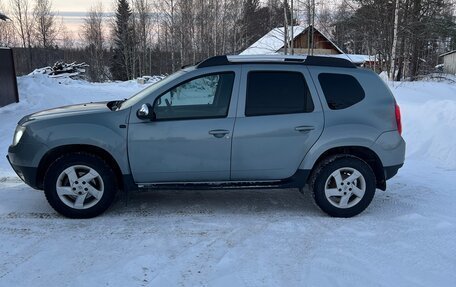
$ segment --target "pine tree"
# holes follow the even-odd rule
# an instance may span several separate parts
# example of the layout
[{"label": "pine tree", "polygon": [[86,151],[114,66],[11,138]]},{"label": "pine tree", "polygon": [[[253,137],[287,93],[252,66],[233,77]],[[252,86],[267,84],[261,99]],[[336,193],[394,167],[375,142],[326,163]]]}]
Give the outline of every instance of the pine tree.
[{"label": "pine tree", "polygon": [[297,24],[296,18],[292,20],[291,9],[287,3],[282,3],[279,1],[272,1],[268,2],[268,6],[262,6],[260,0],[245,0],[243,3],[242,25],[243,33],[242,35],[243,39],[243,46],[248,47],[267,33],[273,29],[280,26],[284,26],[284,15],[286,15],[288,25]]},{"label": "pine tree", "polygon": [[132,68],[133,66],[133,52],[134,44],[132,24],[132,12],[128,0],[118,0],[117,5],[117,9],[115,17],[115,23],[113,37],[113,41],[114,45],[113,50],[114,53],[111,64],[111,72],[113,80],[119,80],[123,81],[134,78],[135,74]]}]

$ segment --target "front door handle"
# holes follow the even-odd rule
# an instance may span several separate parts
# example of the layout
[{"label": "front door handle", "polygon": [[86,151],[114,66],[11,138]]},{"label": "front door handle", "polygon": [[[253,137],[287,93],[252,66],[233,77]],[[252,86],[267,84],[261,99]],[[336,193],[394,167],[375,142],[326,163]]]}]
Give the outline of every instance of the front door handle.
[{"label": "front door handle", "polygon": [[221,129],[215,129],[217,130],[213,130],[209,131],[209,134],[212,135],[217,138],[221,138],[230,133],[230,131]]},{"label": "front door handle", "polygon": [[299,132],[307,132],[315,129],[315,127],[311,126],[299,126],[295,127],[295,130]]}]

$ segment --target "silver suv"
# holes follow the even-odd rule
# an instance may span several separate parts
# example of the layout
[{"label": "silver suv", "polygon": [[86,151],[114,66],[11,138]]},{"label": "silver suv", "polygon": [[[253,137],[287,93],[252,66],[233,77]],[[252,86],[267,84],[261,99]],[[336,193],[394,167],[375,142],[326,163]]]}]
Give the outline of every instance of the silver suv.
[{"label": "silver suv", "polygon": [[110,206],[118,190],[158,189],[247,188],[300,188],[309,187],[318,206],[330,216],[349,217],[359,214],[371,203],[376,189],[386,190],[386,180],[395,175],[404,162],[405,143],[401,135],[400,111],[391,92],[382,80],[371,70],[359,68],[347,60],[325,57],[301,57],[279,56],[267,57],[217,56],[178,71],[126,100],[76,105],[43,111],[27,116],[20,120],[7,156],[13,168],[22,180],[33,188],[43,190],[49,203],[58,212],[70,218],[87,218],[99,215]]}]

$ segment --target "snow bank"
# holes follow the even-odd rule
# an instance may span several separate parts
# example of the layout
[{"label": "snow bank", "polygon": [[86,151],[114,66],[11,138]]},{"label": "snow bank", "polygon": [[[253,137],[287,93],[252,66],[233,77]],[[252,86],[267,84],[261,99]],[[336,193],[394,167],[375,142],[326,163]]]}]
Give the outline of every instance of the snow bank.
[{"label": "snow bank", "polygon": [[407,82],[390,84],[391,89],[395,95],[397,101],[401,108],[403,125],[403,136],[407,143],[407,158],[422,159],[427,161],[438,167],[449,169],[456,169],[456,84],[448,82],[429,82]]}]

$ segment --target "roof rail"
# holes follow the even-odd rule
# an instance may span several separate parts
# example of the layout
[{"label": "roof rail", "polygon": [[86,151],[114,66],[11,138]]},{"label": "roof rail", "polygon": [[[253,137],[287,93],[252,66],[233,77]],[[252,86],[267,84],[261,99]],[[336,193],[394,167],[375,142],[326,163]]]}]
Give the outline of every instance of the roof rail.
[{"label": "roof rail", "polygon": [[356,65],[350,61],[346,59],[337,58],[324,56],[313,56],[279,55],[255,55],[249,56],[245,55],[239,56],[240,55],[230,56],[223,55],[209,58],[200,62],[195,66],[198,68],[227,65],[233,64],[248,63],[265,63],[276,64],[280,63],[299,64],[314,66],[324,66],[335,67],[352,68],[356,68]]},{"label": "roof rail", "polygon": [[295,55],[231,55],[227,56],[228,61],[229,61],[233,63],[235,62],[240,63],[261,63],[265,62],[269,63],[273,62],[277,63],[278,62],[284,63],[282,62],[289,62],[302,63],[304,62],[306,58],[305,56]]},{"label": "roof rail", "polygon": [[197,64],[197,68],[201,68],[215,66],[225,65],[229,65],[230,63],[226,55],[221,55],[223,56],[215,56],[204,60]]},{"label": "roof rail", "polygon": [[304,63],[305,65],[314,66],[322,66],[337,67],[352,68],[356,68],[357,66],[352,62],[346,59],[337,58],[333,57],[321,56],[307,56],[307,57]]}]

